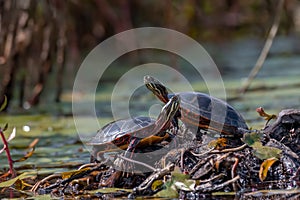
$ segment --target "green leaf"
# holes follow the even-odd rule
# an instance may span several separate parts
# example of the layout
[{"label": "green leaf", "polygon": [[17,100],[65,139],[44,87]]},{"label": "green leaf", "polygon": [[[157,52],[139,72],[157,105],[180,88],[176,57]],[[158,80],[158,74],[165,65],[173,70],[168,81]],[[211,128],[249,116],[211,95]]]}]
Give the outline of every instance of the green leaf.
[{"label": "green leaf", "polygon": [[196,183],[196,181],[194,180],[189,179],[190,176],[182,173],[180,171],[178,168],[174,168],[176,169],[171,173],[172,177],[171,180],[166,182],[165,185],[165,189],[162,190],[154,195],[156,197],[178,198],[178,190],[191,191],[193,191]]},{"label": "green leaf", "polygon": [[243,140],[247,145],[251,146],[255,143],[257,142],[261,142],[262,136],[263,138],[263,133],[261,132],[255,132],[257,131],[249,133],[244,134],[243,139]]},{"label": "green leaf", "polygon": [[132,192],[132,189],[116,188],[103,188],[99,189],[90,191],[86,191],[90,194],[101,193],[115,193],[120,191],[131,192]]},{"label": "green leaf", "polygon": [[262,160],[264,160],[269,159],[275,157],[273,158],[277,158],[279,159],[281,155],[282,150],[279,149],[274,147],[264,146],[256,146],[254,149],[254,155],[258,158]]},{"label": "green leaf", "polygon": [[11,186],[19,180],[21,180],[27,178],[32,177],[37,175],[37,172],[24,172],[24,173],[14,178],[7,181],[1,182],[0,184],[0,188],[5,187],[9,187]]},{"label": "green leaf", "polygon": [[0,109],[0,111],[4,110],[7,105],[7,98],[4,94],[4,101],[1,106]]},{"label": "green leaf", "polygon": [[178,198],[178,194],[179,195],[175,187],[171,187],[166,185],[166,188],[160,191],[153,196],[157,197],[161,197],[174,198]]},{"label": "green leaf", "polygon": [[263,134],[264,133],[255,131],[256,132],[246,133],[243,137],[243,141],[248,145],[253,148],[254,151],[253,152],[256,157],[262,160],[268,159],[271,158],[280,158],[282,150],[278,149],[278,148],[266,146],[263,146],[261,142],[263,135]]},{"label": "green leaf", "polygon": [[183,182],[189,178],[191,176],[187,174],[183,174],[177,166],[172,173],[171,172],[173,182],[177,181],[178,182]]}]

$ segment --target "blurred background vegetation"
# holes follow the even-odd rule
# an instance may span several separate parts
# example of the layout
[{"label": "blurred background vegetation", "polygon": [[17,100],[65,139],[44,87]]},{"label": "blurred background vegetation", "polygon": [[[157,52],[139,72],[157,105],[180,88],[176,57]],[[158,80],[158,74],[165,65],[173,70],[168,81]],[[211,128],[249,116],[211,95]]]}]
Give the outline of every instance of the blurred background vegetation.
[{"label": "blurred background vegetation", "polygon": [[[73,82],[77,71],[85,55],[103,40],[117,33],[133,28],[150,26],[170,28],[185,33],[202,44],[213,43],[218,47],[227,42],[235,41],[241,38],[258,38],[262,41],[255,51],[259,52],[273,22],[278,1],[270,0],[250,0],[246,1],[238,0],[188,0],[184,1],[174,0],[120,0],[84,0],[68,0],[64,1],[58,0],[0,0],[0,78],[1,82],[0,93],[1,99],[5,94],[14,108],[25,109],[39,105],[43,101],[53,103],[61,102],[63,93],[72,90]],[[278,36],[297,37],[300,30],[300,1],[294,0],[285,0]],[[227,73],[235,69],[221,62],[219,66],[221,72]],[[240,49],[247,49],[253,43],[247,42],[238,44]],[[218,64],[220,57],[225,60],[224,55],[219,56],[217,51],[213,57]],[[294,46],[293,52],[299,52],[300,48]],[[111,75],[106,81],[112,81],[115,77]],[[248,68],[255,63],[247,63]],[[239,63],[241,69],[245,63]],[[225,47],[220,49],[226,51]],[[141,59],[138,63],[142,63]]]},{"label": "blurred background vegetation", "polygon": [[[13,158],[22,158],[29,143],[38,137],[40,140],[32,157],[24,162],[15,164],[16,170],[38,169],[40,174],[65,171],[67,167],[80,165],[84,162],[89,162],[89,151],[82,146],[82,141],[78,136],[72,113],[72,94],[73,84],[77,71],[87,54],[101,42],[113,35],[129,29],[141,27],[163,27],[173,29],[188,35],[200,43],[216,63],[222,76],[226,90],[227,99],[245,118],[250,128],[261,129],[265,122],[254,110],[261,105],[267,112],[276,114],[284,108],[299,108],[300,67],[300,0],[294,0],[165,0],[0,0],[0,106],[4,95],[9,98],[6,113],[0,112],[0,128],[7,122],[9,127],[6,133],[7,139],[15,126],[17,131],[17,137],[9,143]],[[169,52],[147,49],[143,49],[121,56],[105,71],[97,90],[95,105],[100,126],[94,126],[90,117],[83,112],[81,118],[84,130],[80,135],[93,136],[98,129],[113,119],[111,111],[111,96],[114,85],[122,75],[137,65],[154,62],[172,66],[188,79],[194,81],[192,85],[195,90],[208,93],[207,87],[199,75],[195,80],[191,78],[195,73],[187,61]],[[262,69],[243,98],[231,98],[237,96],[244,78],[248,76],[262,50],[277,13],[281,14],[279,29]],[[131,95],[125,89],[118,101],[118,111],[123,112],[128,105],[123,100],[130,95],[130,111],[135,115],[149,115],[153,104],[161,103],[142,85]],[[181,91],[185,90],[184,85],[180,85],[180,81],[167,77],[161,81]],[[8,168],[5,153],[0,155],[0,166]],[[280,1],[284,1],[282,13],[276,11]],[[85,95],[74,94],[75,98],[81,100]],[[138,80],[142,83],[142,77],[137,77],[134,83]],[[153,108],[152,117],[158,115]],[[81,107],[85,112],[85,107]]]}]

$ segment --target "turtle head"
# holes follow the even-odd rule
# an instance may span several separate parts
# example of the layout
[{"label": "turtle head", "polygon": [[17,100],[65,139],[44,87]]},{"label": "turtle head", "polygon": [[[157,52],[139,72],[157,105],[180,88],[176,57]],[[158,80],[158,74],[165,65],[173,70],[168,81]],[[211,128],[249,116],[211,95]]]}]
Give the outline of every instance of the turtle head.
[{"label": "turtle head", "polygon": [[166,103],[169,101],[168,94],[168,92],[165,86],[159,81],[153,77],[148,75],[144,76],[144,83],[147,88],[151,91],[152,91],[155,96],[163,102]]},{"label": "turtle head", "polygon": [[162,109],[161,114],[162,115],[164,119],[162,119],[166,122],[170,122],[174,117],[178,110],[180,106],[180,97],[177,95],[176,95],[172,97]]}]

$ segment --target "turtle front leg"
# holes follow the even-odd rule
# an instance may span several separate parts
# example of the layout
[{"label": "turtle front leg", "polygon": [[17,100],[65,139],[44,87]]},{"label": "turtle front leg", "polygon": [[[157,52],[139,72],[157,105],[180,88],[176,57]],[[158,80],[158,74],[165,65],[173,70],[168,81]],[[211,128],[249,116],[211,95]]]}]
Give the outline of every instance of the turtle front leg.
[{"label": "turtle front leg", "polygon": [[171,122],[171,127],[173,128],[174,132],[175,133],[171,134],[171,137],[175,137],[175,134],[176,136],[179,129],[179,125],[178,118],[180,118],[180,112],[177,112],[173,118]]},{"label": "turtle front leg", "polygon": [[133,137],[130,141],[130,142],[125,152],[125,155],[124,156],[128,158],[132,158],[133,154],[134,151],[137,145],[140,141],[142,139],[135,137]]},{"label": "turtle front leg", "polygon": [[172,123],[175,129],[178,130],[179,128],[178,122],[178,118],[176,117],[174,117],[172,121]]},{"label": "turtle front leg", "polygon": [[179,128],[179,124],[178,119],[181,118],[181,114],[180,111],[177,111],[175,115],[172,120],[172,123],[174,127],[178,130]]}]

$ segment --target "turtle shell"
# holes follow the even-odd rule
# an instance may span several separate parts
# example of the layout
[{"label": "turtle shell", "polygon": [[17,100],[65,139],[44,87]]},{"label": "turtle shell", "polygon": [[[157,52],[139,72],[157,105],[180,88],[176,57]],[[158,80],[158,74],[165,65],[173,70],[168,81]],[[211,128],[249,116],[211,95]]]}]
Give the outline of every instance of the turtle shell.
[{"label": "turtle shell", "polygon": [[180,103],[181,119],[185,124],[194,126],[198,126],[205,129],[211,129],[216,131],[221,132],[226,135],[235,134],[239,128],[248,129],[247,125],[241,114],[226,102],[203,93],[195,92],[183,92],[176,94],[180,96],[181,101]]},{"label": "turtle shell", "polygon": [[[106,125],[101,129],[97,132],[96,136],[94,136],[88,144],[91,145],[100,145],[113,142],[117,146],[128,143],[131,136],[145,137],[148,136],[145,134],[151,134],[151,130],[150,130],[154,125],[156,120],[149,117],[140,116],[134,118],[117,120]],[[145,130],[149,128],[149,131]]]}]

